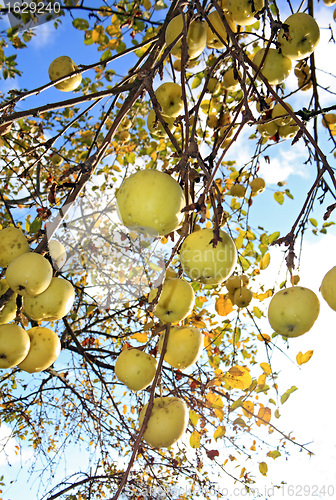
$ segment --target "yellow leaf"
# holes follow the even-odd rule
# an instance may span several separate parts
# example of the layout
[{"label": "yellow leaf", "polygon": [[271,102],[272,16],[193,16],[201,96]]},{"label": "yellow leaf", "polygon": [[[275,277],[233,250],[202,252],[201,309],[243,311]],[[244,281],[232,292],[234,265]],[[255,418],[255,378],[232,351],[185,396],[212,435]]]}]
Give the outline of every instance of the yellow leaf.
[{"label": "yellow leaf", "polygon": [[270,375],[271,373],[271,368],[269,364],[264,362],[265,363],[260,363],[260,366],[263,370],[266,375]]},{"label": "yellow leaf", "polygon": [[214,439],[216,440],[221,437],[225,435],[226,431],[226,430],[225,426],[219,425],[221,426],[218,426],[214,434]]},{"label": "yellow leaf", "polygon": [[269,266],[270,262],[270,255],[271,254],[267,253],[261,258],[260,265],[260,269],[263,270],[267,268]]},{"label": "yellow leaf", "polygon": [[194,426],[196,426],[199,419],[200,419],[200,415],[194,411],[192,410],[190,410],[189,413],[189,418],[191,422]]},{"label": "yellow leaf", "polygon": [[235,388],[243,390],[248,388],[252,382],[252,378],[247,368],[236,365],[229,369],[229,371],[225,374],[224,379],[227,385],[231,388]]},{"label": "yellow leaf", "polygon": [[206,328],[206,326],[205,322],[201,320],[196,318],[192,318],[191,320],[191,324],[196,327],[199,328]]},{"label": "yellow leaf", "polygon": [[261,462],[260,464],[259,462],[259,470],[262,475],[266,476],[268,471],[268,467],[266,463],[265,462]]},{"label": "yellow leaf", "polygon": [[143,4],[146,10],[150,10],[151,8],[151,4],[150,0],[143,0]]},{"label": "yellow leaf", "polygon": [[233,305],[230,299],[226,298],[223,294],[220,294],[217,300],[216,299],[215,308],[217,313],[221,316],[225,316],[233,311]]},{"label": "yellow leaf", "polygon": [[125,405],[123,405],[123,413],[126,414],[127,412],[127,406]]},{"label": "yellow leaf", "polygon": [[211,391],[209,391],[206,396],[207,403],[207,407],[211,407],[222,408],[223,406],[223,402],[220,396],[215,394]]},{"label": "yellow leaf", "polygon": [[273,294],[273,290],[270,289],[265,292],[266,293],[258,294],[257,294],[253,296],[261,301],[262,301],[272,296]]},{"label": "yellow leaf", "polygon": [[131,338],[136,340],[141,343],[143,343],[147,342],[148,338],[147,334],[143,333],[137,333],[133,335],[132,336]]},{"label": "yellow leaf", "polygon": [[200,435],[197,431],[193,431],[190,437],[190,446],[193,448],[199,448],[200,446]]},{"label": "yellow leaf", "polygon": [[267,423],[269,423],[271,419],[271,409],[267,407],[262,406],[259,410],[258,412],[258,416],[259,418],[256,423],[258,426],[263,425],[267,425]]},{"label": "yellow leaf", "polygon": [[281,456],[281,454],[279,450],[274,450],[272,451],[267,453],[267,457],[268,456],[272,458],[275,459],[280,456]]},{"label": "yellow leaf", "polygon": [[300,365],[301,365],[307,362],[311,359],[312,356],[314,351],[312,350],[308,350],[304,355],[301,351],[297,354],[296,359],[297,363]]},{"label": "yellow leaf", "polygon": [[214,411],[215,414],[220,421],[222,421],[225,415],[223,410],[220,408],[216,408]]},{"label": "yellow leaf", "polygon": [[143,330],[146,331],[151,329],[152,327],[153,329],[154,323],[155,322],[151,321],[147,323],[143,326]]},{"label": "yellow leaf", "polygon": [[251,418],[253,416],[254,410],[254,403],[250,401],[245,401],[243,404],[242,409],[243,413],[247,418]]},{"label": "yellow leaf", "polygon": [[263,374],[259,376],[258,381],[258,385],[264,385],[266,381],[266,375],[264,372]]},{"label": "yellow leaf", "polygon": [[292,393],[297,390],[297,387],[295,386],[293,386],[285,392],[281,397],[280,400],[282,404],[284,404]]},{"label": "yellow leaf", "polygon": [[257,337],[258,340],[263,341],[266,343],[270,342],[271,341],[271,337],[267,334],[258,334]]}]

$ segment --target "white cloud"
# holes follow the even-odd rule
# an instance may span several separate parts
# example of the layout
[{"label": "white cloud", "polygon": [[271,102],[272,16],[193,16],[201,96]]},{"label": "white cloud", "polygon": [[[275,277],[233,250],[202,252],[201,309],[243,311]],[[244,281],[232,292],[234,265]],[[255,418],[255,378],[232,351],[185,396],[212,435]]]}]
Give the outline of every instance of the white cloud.
[{"label": "white cloud", "polygon": [[21,464],[28,461],[32,457],[34,453],[32,448],[23,448],[16,438],[12,437],[12,433],[10,427],[2,423],[0,426],[0,466],[4,466],[8,465],[8,463],[12,466],[16,464]]}]

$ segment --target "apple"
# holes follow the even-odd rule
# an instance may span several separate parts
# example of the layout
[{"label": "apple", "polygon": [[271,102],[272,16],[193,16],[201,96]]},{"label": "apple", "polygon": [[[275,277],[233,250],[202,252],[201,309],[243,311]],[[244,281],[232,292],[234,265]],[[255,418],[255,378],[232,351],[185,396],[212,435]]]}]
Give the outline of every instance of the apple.
[{"label": "apple", "polygon": [[[201,353],[203,342],[203,337],[201,333],[197,328],[190,326],[177,327],[173,326],[170,330],[168,339],[167,348],[164,358],[165,361],[174,368],[181,370],[184,370],[196,362],[199,358]],[[158,346],[159,352],[161,352],[165,334],[165,332],[163,332],[160,337]]]},{"label": "apple", "polygon": [[[5,306],[2,309],[0,313],[0,324],[6,324],[15,319],[16,315],[17,308],[16,303],[17,294],[15,292]],[[7,291],[9,287],[5,279],[4,279],[0,281],[0,296],[1,296]]]},{"label": "apple", "polygon": [[336,311],[336,266],[327,272],[323,279],[320,287],[320,291],[324,299],[332,309]]},{"label": "apple", "polygon": [[244,198],[244,197],[246,193],[246,187],[240,184],[233,184],[230,189],[228,194],[231,196],[233,196],[239,198]]},{"label": "apple", "polygon": [[302,61],[302,60],[295,65],[294,69],[294,73],[298,78],[307,77],[310,75],[310,68],[306,61]]},{"label": "apple", "polygon": [[323,0],[324,4],[328,6],[333,6],[336,2],[336,0]]},{"label": "apple", "polygon": [[305,91],[310,90],[313,86],[313,82],[310,75],[309,76],[305,76],[301,77],[298,78],[298,86],[300,90]]},{"label": "apple", "polygon": [[163,114],[170,117],[176,117],[180,115],[183,110],[184,106],[182,98],[182,89],[180,85],[176,83],[172,82],[167,82],[159,86],[155,92],[156,97],[161,107]]},{"label": "apple", "polygon": [[[79,69],[74,62],[70,57],[66,56],[60,56],[55,59],[50,65],[48,71],[50,80],[53,81],[65,76]],[[81,83],[82,79],[82,75],[78,74],[70,77],[62,82],[54,85],[58,90],[67,92],[75,90]]]},{"label": "apple", "polygon": [[21,229],[10,226],[6,228],[0,230],[0,266],[4,268],[8,266],[11,261],[22,254],[30,252],[30,247],[28,242],[24,234]]},{"label": "apple", "polygon": [[27,356],[30,346],[30,340],[29,336],[25,330],[16,324],[4,324],[0,326],[0,369],[12,368],[22,361]]},{"label": "apple", "polygon": [[[269,48],[261,70],[262,75],[267,79],[270,85],[277,85],[285,80],[289,75],[291,70],[292,64],[291,59],[285,56],[275,49]],[[253,56],[253,62],[259,69],[259,67],[264,56],[266,49],[262,48]]]},{"label": "apple", "polygon": [[63,159],[59,154],[55,153],[51,155],[51,162],[53,165],[57,167],[61,166],[64,160]]},{"label": "apple", "polygon": [[30,347],[27,355],[22,362],[18,363],[17,365],[20,369],[29,373],[40,372],[50,367],[55,362],[59,355],[61,350],[61,344],[59,338],[55,332],[48,328],[37,326],[27,331],[30,339]]},{"label": "apple", "polygon": [[274,102],[272,97],[266,97],[268,98],[263,98],[263,100],[256,103],[256,108],[258,112],[259,113],[263,115],[264,114],[271,109],[273,108]]},{"label": "apple", "polygon": [[280,137],[286,139],[294,138],[299,130],[300,128],[295,122],[282,126],[280,126],[278,132]]},{"label": "apple", "polygon": [[211,242],[214,238],[213,229],[208,229],[204,229],[194,232],[187,236],[180,249],[180,261],[184,271],[190,279],[201,282],[206,284],[215,285],[219,284],[230,276],[237,262],[237,253],[235,245],[230,236],[225,232],[221,230],[219,235],[222,240],[218,242],[215,248]]},{"label": "apple", "polygon": [[[277,118],[273,121],[276,125],[281,126],[286,125],[292,122],[294,122],[292,116],[288,114],[288,111],[283,107],[281,103],[277,103],[272,110],[272,118]],[[293,112],[293,109],[291,105],[287,103],[286,104]]]},{"label": "apple", "polygon": [[320,306],[319,301],[315,293],[309,289],[299,286],[295,286],[278,291],[272,298],[268,308],[268,319],[271,326],[278,334],[287,337],[296,337],[301,335],[310,330],[319,315]]},{"label": "apple", "polygon": [[210,93],[214,96],[215,96],[219,95],[221,88],[221,84],[216,77],[211,77],[209,80],[207,90]]},{"label": "apple", "polygon": [[[223,83],[222,81],[223,87],[227,90],[231,91],[235,91],[240,88],[240,84],[239,80],[235,78],[235,73],[233,68],[231,68],[226,71],[225,72],[223,76]],[[240,73],[240,77],[241,79],[241,75]]]},{"label": "apple", "polygon": [[214,129],[218,127],[219,123],[219,121],[217,115],[213,113],[212,113],[208,115],[207,120],[207,124],[209,127]]},{"label": "apple", "polygon": [[278,131],[279,128],[275,121],[271,121],[269,122],[263,123],[259,123],[257,126],[257,131],[262,135],[260,136],[265,137],[267,138],[275,136]]},{"label": "apple", "polygon": [[[195,300],[194,292],[193,289],[189,283],[182,279],[176,278],[169,278],[163,285],[160,297],[153,311],[154,315],[159,319],[164,322],[176,323],[184,319],[189,315],[193,308]],[[149,303],[153,301],[159,291],[155,289],[150,292],[148,299]]]},{"label": "apple", "polygon": [[115,368],[115,373],[119,381],[126,385],[130,390],[137,391],[144,389],[152,383],[157,369],[157,362],[154,357],[138,349],[132,348],[127,348],[121,352],[116,361]]},{"label": "apple", "polygon": [[117,196],[117,208],[120,219],[124,225],[135,232],[149,234],[157,236],[163,236],[177,229],[180,225],[183,219],[184,215],[181,211],[185,205],[185,199],[183,191],[178,182],[169,175],[157,170],[149,169],[139,171],[125,179],[118,191]]},{"label": "apple", "polygon": [[66,261],[67,257],[65,248],[63,244],[57,240],[52,239],[48,241],[48,243],[49,253],[54,265],[56,264],[57,268],[60,269],[63,267]]},{"label": "apple", "polygon": [[34,296],[44,292],[50,284],[53,272],[52,268],[48,260],[41,255],[33,252],[29,252],[21,255],[12,260],[8,266],[6,273],[6,281],[10,288],[15,292],[24,296],[28,294]]},{"label": "apple", "polygon": [[230,277],[226,280],[224,284],[228,291],[233,293],[238,289],[242,287],[244,287],[248,285],[249,281],[248,277],[245,275],[237,276],[239,275],[235,275]]},{"label": "apple", "polygon": [[303,12],[298,12],[289,16],[282,25],[287,25],[286,30],[282,28],[279,32],[277,41],[283,55],[295,60],[301,60],[311,55],[317,47],[320,37],[320,30],[318,25],[314,18],[308,14]]},{"label": "apple", "polygon": [[258,19],[254,16],[263,9],[265,4],[264,0],[227,0],[226,4],[226,8],[232,18],[237,24],[242,26],[254,24]]},{"label": "apple", "polygon": [[74,289],[71,283],[63,278],[56,277],[51,279],[51,283],[45,291],[38,295],[33,297],[28,295],[24,297],[24,311],[32,320],[39,321],[51,321],[60,319],[66,315],[70,310],[73,304],[75,297]]},{"label": "apple", "polygon": [[[163,126],[159,120],[156,116],[155,110],[151,110],[148,115],[147,118],[147,127],[150,132],[154,137],[158,138],[162,138],[167,136],[167,134]],[[170,131],[173,132],[175,129],[174,123],[175,119],[176,118],[172,117],[163,116],[164,119]]]},{"label": "apple", "polygon": [[[225,47],[225,44],[217,35],[212,29],[207,21],[209,21],[216,31],[227,44],[229,43],[229,36],[218,12],[214,9],[207,17],[206,21],[207,43],[207,48],[222,49]],[[233,32],[237,32],[237,26],[230,17],[231,16],[223,14],[228,24]]]},{"label": "apple", "polygon": [[254,196],[263,192],[264,191],[266,186],[265,183],[264,179],[256,177],[249,183],[251,190],[251,195]]},{"label": "apple", "polygon": [[[190,59],[195,59],[203,52],[206,46],[207,37],[206,34],[206,29],[203,22],[196,20],[190,22],[187,33],[187,41],[188,55]],[[165,41],[167,46],[171,44],[183,31],[184,27],[184,22],[186,22],[186,15],[179,14],[170,21],[166,29],[165,36]],[[174,46],[170,53],[178,59],[181,59],[182,55],[182,38]]]},{"label": "apple", "polygon": [[[173,397],[159,397],[154,398],[153,405],[151,412],[143,438],[151,447],[158,448],[169,447],[182,437],[187,427],[189,419],[189,414],[187,406],[181,398]],[[142,409],[139,416],[139,426],[141,427],[147,410],[148,404],[146,404]]]},{"label": "apple", "polygon": [[116,140],[117,140],[122,143],[127,143],[131,139],[131,135],[128,130],[122,130],[116,134]]},{"label": "apple", "polygon": [[236,305],[240,308],[247,307],[250,303],[253,297],[253,294],[251,290],[247,288],[243,287],[240,287],[235,291],[233,300],[235,305]]},{"label": "apple", "polygon": [[332,133],[336,128],[336,114],[334,113],[327,113],[323,115],[322,121],[322,125],[326,128],[330,130]]},{"label": "apple", "polygon": [[132,127],[132,120],[126,116],[127,117],[124,117],[120,124],[121,128],[124,129],[128,130],[129,129]]}]

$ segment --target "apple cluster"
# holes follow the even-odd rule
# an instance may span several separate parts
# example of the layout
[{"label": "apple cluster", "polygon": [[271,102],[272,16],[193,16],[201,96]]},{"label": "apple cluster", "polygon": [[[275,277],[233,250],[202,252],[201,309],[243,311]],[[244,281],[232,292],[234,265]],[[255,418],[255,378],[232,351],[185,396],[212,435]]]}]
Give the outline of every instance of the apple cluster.
[{"label": "apple cluster", "polygon": [[[31,251],[28,241],[20,228],[8,227],[0,230],[0,266],[6,269],[5,279],[0,281],[0,292],[1,296],[10,288],[14,293],[2,309],[0,313],[0,368],[10,368],[16,366],[29,373],[41,371],[51,366],[59,355],[61,348],[60,340],[55,332],[49,328],[36,326],[27,331],[17,324],[17,294],[23,297],[23,312],[32,321],[52,321],[60,319],[69,312],[74,302],[75,294],[73,287],[69,281],[59,277],[53,277],[53,269],[48,260],[41,255]],[[64,258],[64,246],[55,240],[50,242],[49,252],[56,264],[60,264]]]},{"label": "apple cluster", "polygon": [[[276,103],[273,108],[274,101],[268,99],[267,106],[269,108],[261,112],[261,123],[257,125],[257,130],[265,140],[273,138],[293,139],[299,130],[299,127],[289,113],[281,103]],[[293,107],[288,103],[284,104],[293,112]]]}]

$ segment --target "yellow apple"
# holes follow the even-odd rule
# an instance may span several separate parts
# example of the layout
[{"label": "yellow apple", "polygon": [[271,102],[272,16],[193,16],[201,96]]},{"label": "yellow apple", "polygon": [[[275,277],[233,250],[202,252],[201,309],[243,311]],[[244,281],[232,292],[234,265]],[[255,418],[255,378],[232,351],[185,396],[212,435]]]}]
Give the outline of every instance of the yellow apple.
[{"label": "yellow apple", "polygon": [[20,369],[29,373],[40,372],[50,367],[55,362],[59,355],[61,350],[61,344],[59,338],[55,332],[48,328],[37,326],[27,331],[30,339],[30,347],[27,355],[22,362],[17,365]]},{"label": "yellow apple", "polygon": [[[154,137],[158,138],[162,138],[167,136],[167,134],[163,126],[159,120],[156,116],[155,110],[151,110],[148,115],[147,118],[147,127],[150,132]],[[175,118],[171,117],[163,116],[164,119],[170,131],[173,132],[175,129],[174,122]]]},{"label": "yellow apple", "polygon": [[298,12],[291,15],[282,24],[287,25],[286,30],[282,29],[279,31],[278,38],[278,43],[281,49],[283,55],[295,60],[300,60],[305,58],[312,54],[317,47],[320,37],[320,32],[318,24],[313,17],[306,13],[302,12]]},{"label": "yellow apple", "polygon": [[280,137],[285,139],[289,139],[294,138],[297,133],[298,132],[300,127],[294,122],[283,126],[280,126],[278,132]]},{"label": "yellow apple", "polygon": [[[223,49],[225,46],[222,40],[223,40],[228,44],[229,42],[229,36],[218,12],[215,10],[209,14],[207,18],[218,34],[221,36],[222,41],[212,29],[206,19],[207,45],[208,48]],[[237,27],[236,25],[229,16],[223,13],[228,24],[233,32],[237,32]]]},{"label": "yellow apple", "polygon": [[39,294],[46,290],[51,281],[53,272],[52,268],[48,260],[41,255],[33,252],[29,252],[21,255],[12,260],[9,265],[6,272],[6,280],[10,288],[15,292],[24,296],[28,294],[34,296]]},{"label": "yellow apple", "polygon": [[157,362],[154,357],[138,349],[132,348],[127,348],[121,352],[116,361],[115,368],[115,373],[119,381],[126,385],[130,390],[137,391],[144,389],[152,383],[157,369]]},{"label": "yellow apple", "polygon": [[[281,126],[286,125],[292,122],[293,123],[294,122],[292,116],[288,114],[288,111],[283,107],[281,103],[277,103],[272,110],[272,118],[277,118],[273,121],[276,125]],[[291,105],[287,103],[286,104],[293,112],[293,109]]]},{"label": "yellow apple", "polygon": [[264,0],[227,0],[226,4],[226,8],[234,21],[239,25],[245,26],[254,24],[258,19],[254,16],[263,9],[265,4]]},{"label": "yellow apple", "polygon": [[319,301],[315,293],[309,289],[299,286],[295,286],[281,290],[274,295],[269,305],[268,312],[268,319],[271,326],[278,334],[287,337],[296,337],[301,335],[310,330],[319,315],[320,306]]},{"label": "yellow apple", "polygon": [[241,280],[239,276],[235,275],[233,275],[226,280],[224,284],[228,291],[234,293],[237,289],[241,287]]},{"label": "yellow apple", "polygon": [[330,130],[332,133],[336,128],[336,114],[334,113],[327,113],[323,115],[322,121],[322,125],[326,128]]},{"label": "yellow apple", "polygon": [[336,0],[323,0],[324,4],[328,6],[331,6],[335,4],[336,2]]},{"label": "yellow apple", "polygon": [[53,155],[52,153],[51,160],[52,164],[57,167],[61,166],[64,160],[63,159],[59,154],[55,153]]},{"label": "yellow apple", "polygon": [[[336,7],[333,13],[333,17],[334,21],[336,21]],[[336,0],[335,0],[334,4],[336,1]]]},{"label": "yellow apple", "polygon": [[320,287],[320,291],[324,299],[332,309],[336,311],[336,266],[327,272],[323,279]]},{"label": "yellow apple", "polygon": [[188,235],[181,247],[180,254],[180,261],[184,271],[190,279],[207,284],[215,285],[219,284],[229,277],[233,271],[237,261],[237,253],[235,245],[230,236],[225,232],[221,230],[219,235],[222,240],[218,242],[215,248],[211,242],[214,238],[213,229],[202,229]]},{"label": "yellow apple", "polygon": [[[187,41],[188,55],[190,59],[195,59],[203,52],[206,46],[206,29],[203,22],[194,19],[190,24],[187,33]],[[184,25],[186,21],[186,17],[184,14],[184,21],[182,14],[179,14],[170,21],[166,29],[165,36],[165,41],[167,46],[171,44],[183,31]],[[171,51],[172,55],[179,59],[182,57],[182,39],[180,39],[174,46]]]},{"label": "yellow apple", "polygon": [[251,290],[244,287],[240,287],[235,291],[233,301],[234,299],[234,304],[238,306],[240,308],[247,307],[250,303],[253,297],[253,294]]},{"label": "yellow apple", "polygon": [[[227,90],[231,91],[235,91],[239,89],[240,88],[240,84],[239,80],[235,78],[235,73],[233,68],[231,68],[226,71],[225,72],[223,76],[223,87]],[[240,77],[241,79],[241,75],[240,73]]]},{"label": "yellow apple", "polygon": [[244,198],[244,197],[246,193],[246,187],[240,184],[233,184],[230,189],[228,194],[231,196],[233,196],[239,198]]},{"label": "yellow apple", "polygon": [[264,123],[259,123],[257,126],[257,130],[262,136],[267,138],[275,136],[278,131],[278,125],[274,122],[276,121],[272,121]]},{"label": "yellow apple", "polygon": [[264,191],[266,186],[265,183],[264,179],[256,177],[249,183],[251,190],[251,195],[254,196],[263,192]]},{"label": "yellow apple", "polygon": [[0,230],[0,266],[4,268],[8,266],[11,261],[22,254],[30,252],[29,244],[24,234],[21,229],[16,228],[11,226]]},{"label": "yellow apple", "polygon": [[[187,427],[189,419],[189,414],[188,409],[184,401],[176,397],[158,397],[154,399],[153,406],[143,438],[152,448],[162,448],[169,447],[182,437]],[[139,426],[141,427],[148,405],[147,403],[142,409],[139,416]]]},{"label": "yellow apple", "polygon": [[[203,342],[203,337],[201,333],[197,328],[190,326],[177,327],[173,326],[170,330],[168,339],[167,348],[164,359],[168,364],[177,369],[184,370],[193,364],[198,360],[201,353]],[[158,347],[159,351],[161,353],[165,332],[163,332],[160,337]]]},{"label": "yellow apple", "polygon": [[16,324],[4,324],[0,326],[0,369],[4,369],[14,367],[24,359],[27,355],[29,350],[30,344],[29,336],[25,330]]},{"label": "yellow apple", "polygon": [[[50,80],[53,81],[65,76],[79,69],[74,62],[70,57],[66,56],[60,56],[55,59],[50,65],[48,71]],[[75,75],[55,85],[55,87],[59,90],[67,92],[75,90],[81,83],[82,79],[82,75],[81,74]]]},{"label": "yellow apple", "polygon": [[25,296],[24,301],[24,308],[25,312],[32,320],[39,321],[51,321],[60,319],[66,315],[70,310],[73,304],[75,296],[74,288],[71,283],[63,278],[56,277],[52,279],[50,284],[46,290],[37,296]]},{"label": "yellow apple", "polygon": [[[176,278],[177,279],[169,278],[163,285],[161,294],[158,302],[153,311],[154,315],[162,321],[165,322],[177,323],[187,317],[193,309],[195,298],[193,289],[189,283],[182,279]],[[150,292],[148,302],[152,302],[158,293],[158,289],[155,289]]]},{"label": "yellow apple", "polygon": [[125,179],[120,188],[117,194],[117,207],[119,216],[124,225],[130,229],[140,233],[144,233],[159,236],[165,235],[177,229],[183,220],[184,215],[181,211],[185,205],[185,199],[183,191],[177,181],[167,174],[156,170],[149,169],[139,171]]},{"label": "yellow apple", "polygon": [[[10,299],[0,312],[0,324],[6,324],[15,319],[16,315],[17,308],[16,303],[17,294],[15,292]],[[4,279],[0,281],[0,296],[2,296],[8,289],[9,288],[7,283],[5,279]]]},{"label": "yellow apple", "polygon": [[170,117],[176,117],[180,115],[183,110],[184,106],[182,98],[182,90],[180,85],[176,83],[172,82],[166,82],[159,86],[155,92],[156,97],[161,107],[163,114]]},{"label": "yellow apple", "polygon": [[[291,70],[292,64],[291,60],[287,57],[280,53],[277,49],[269,48],[261,70],[262,75],[267,79],[270,85],[277,85],[285,80],[289,75]],[[262,48],[254,55],[253,59],[253,63],[258,67],[259,67],[263,58],[266,49]]]},{"label": "yellow apple", "polygon": [[56,264],[57,268],[60,269],[63,267],[66,261],[67,257],[65,248],[63,244],[57,240],[52,239],[48,243],[49,253],[51,258],[53,262],[53,264]]}]

